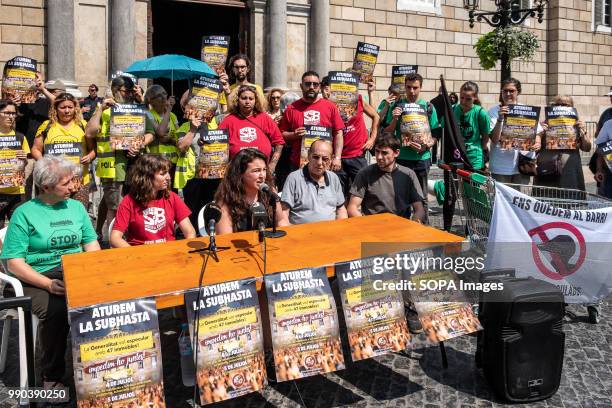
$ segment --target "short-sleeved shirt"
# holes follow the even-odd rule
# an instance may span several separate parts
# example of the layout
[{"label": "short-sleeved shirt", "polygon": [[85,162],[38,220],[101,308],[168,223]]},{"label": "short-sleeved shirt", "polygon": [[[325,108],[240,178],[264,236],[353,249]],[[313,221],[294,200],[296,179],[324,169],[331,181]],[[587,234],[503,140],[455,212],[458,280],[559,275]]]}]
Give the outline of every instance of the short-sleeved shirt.
[{"label": "short-sleeved shirt", "polygon": [[284,145],[284,140],[276,123],[271,119],[267,113],[260,113],[247,118],[243,118],[233,114],[228,115],[221,123],[219,129],[227,129],[229,133],[229,154],[231,158],[244,148],[255,148],[261,151],[269,160],[272,152],[272,146],[280,145]]},{"label": "short-sleeved shirt", "polygon": [[474,169],[479,170],[485,166],[482,145],[482,134],[490,134],[490,126],[489,115],[487,111],[479,105],[474,105],[469,111],[464,113],[460,104],[453,105],[453,111],[465,143],[467,156]]},{"label": "short-sleeved shirt", "polygon": [[157,243],[175,240],[174,233],[174,223],[178,224],[192,213],[175,192],[170,192],[169,197],[157,199],[149,202],[144,206],[140,204],[129,194],[124,197],[118,208],[113,229],[125,233],[127,237],[126,241],[132,246],[139,245]]},{"label": "short-sleeved shirt", "polygon": [[358,96],[357,112],[349,119],[343,132],[343,143],[342,158],[354,158],[363,156],[364,151],[363,147],[368,138],[367,128],[363,116],[363,100],[361,95]]},{"label": "short-sleeved shirt", "polygon": [[61,256],[66,254],[79,253],[83,251],[81,246],[96,241],[97,237],[88,214],[83,206],[79,201],[68,199],[53,205],[48,205],[36,198],[23,204],[16,209],[11,218],[5,239],[1,257],[3,259],[24,258],[26,263],[38,272],[42,273],[61,266]]},{"label": "short-sleeved shirt", "polygon": [[[310,104],[300,99],[289,105],[285,111],[280,124],[281,131],[291,132],[305,125],[315,125],[331,127],[334,135],[338,131],[344,129],[344,123],[340,115],[338,108],[330,101],[323,98],[319,98],[314,102]],[[301,140],[292,141],[291,162],[295,167],[299,167],[301,150]]]},{"label": "short-sleeved shirt", "polygon": [[[21,149],[27,154],[31,153],[27,139],[24,135],[18,135],[13,129],[8,133],[0,133],[0,143],[5,143],[9,144],[18,143],[20,137],[22,138]],[[0,188],[0,194],[18,195],[25,194],[25,189],[24,185],[12,187]]]},{"label": "short-sleeved shirt", "polygon": [[612,107],[609,107],[602,113],[598,121],[597,125],[597,129],[601,129],[603,127],[604,123],[611,119],[612,119]]},{"label": "short-sleeved shirt", "polygon": [[[176,132],[177,134],[177,139],[178,139],[177,143],[181,141],[191,129],[191,122],[187,121],[180,125]],[[191,145],[192,153],[197,157],[200,153],[200,146],[198,142],[200,134],[196,133],[193,138]],[[214,116],[208,124],[208,130],[214,130],[218,129],[218,125]]]},{"label": "short-sleeved shirt", "polygon": [[390,213],[409,218],[411,213],[410,206],[413,202],[423,201],[423,194],[416,173],[412,170],[406,167],[399,165],[391,172],[385,172],[380,169],[377,164],[372,164],[359,171],[350,190],[350,194],[362,198],[361,208],[364,215],[369,215],[383,213]]},{"label": "short-sleeved shirt", "polygon": [[[420,153],[409,147],[402,146],[400,149],[400,153],[397,159],[406,160],[427,160],[431,158],[431,154],[430,149],[426,149],[425,151]],[[435,107],[427,102],[420,99],[415,102],[420,105],[428,112],[430,129],[432,130],[439,128],[440,125]],[[387,112],[387,116],[391,115],[396,106],[401,103],[407,103],[407,99],[398,100],[390,106]],[[401,121],[399,117],[396,123],[395,136],[401,140]]]},{"label": "short-sleeved shirt", "polygon": [[[222,91],[219,96],[219,105],[227,105],[227,99],[231,101],[234,96],[234,93],[240,85],[235,83],[230,85],[230,93],[228,97],[226,97],[226,93]],[[247,83],[246,85],[254,86],[258,94],[260,100],[265,101],[266,99],[265,95],[262,88],[259,84]]]},{"label": "short-sleeved shirt", "polygon": [[281,200],[290,208],[289,217],[290,224],[299,224],[322,221],[335,220],[337,208],[343,205],[345,200],[341,183],[337,175],[327,170],[324,175],[324,184],[320,184],[312,179],[308,170],[308,165],[289,174],[284,185]]}]

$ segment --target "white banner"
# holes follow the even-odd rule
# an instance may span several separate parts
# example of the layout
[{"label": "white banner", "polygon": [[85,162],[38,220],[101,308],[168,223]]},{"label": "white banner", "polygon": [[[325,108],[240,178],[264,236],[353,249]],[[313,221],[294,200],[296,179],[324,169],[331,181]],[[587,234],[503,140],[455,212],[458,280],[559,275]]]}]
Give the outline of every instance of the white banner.
[{"label": "white banner", "polygon": [[517,277],[532,277],[549,282],[559,287],[568,303],[591,303],[606,297],[612,290],[612,208],[569,210],[556,207],[528,196],[501,183],[495,183],[496,192],[487,248],[487,268],[515,268]]}]

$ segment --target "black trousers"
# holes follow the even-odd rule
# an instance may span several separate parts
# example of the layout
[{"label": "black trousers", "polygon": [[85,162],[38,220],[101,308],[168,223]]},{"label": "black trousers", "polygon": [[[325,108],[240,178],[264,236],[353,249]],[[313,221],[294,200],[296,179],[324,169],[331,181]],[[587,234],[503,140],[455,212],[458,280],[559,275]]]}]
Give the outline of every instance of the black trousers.
[{"label": "black trousers", "polygon": [[354,157],[352,158],[345,158],[341,159],[341,169],[336,173],[340,180],[345,198],[348,199],[350,194],[350,189],[357,174],[360,170],[367,166],[367,160],[363,157]]},{"label": "black trousers", "polygon": [[197,219],[198,213],[202,207],[212,201],[222,179],[204,179],[194,178],[189,180],[188,180],[183,190],[183,194],[184,202],[191,211],[189,218],[193,226],[198,230],[198,224]]}]

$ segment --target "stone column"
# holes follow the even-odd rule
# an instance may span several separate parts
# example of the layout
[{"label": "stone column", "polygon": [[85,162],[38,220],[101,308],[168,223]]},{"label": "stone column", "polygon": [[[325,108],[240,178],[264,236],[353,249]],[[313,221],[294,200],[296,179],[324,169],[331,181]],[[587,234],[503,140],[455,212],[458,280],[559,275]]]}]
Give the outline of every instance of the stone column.
[{"label": "stone column", "polygon": [[287,0],[268,0],[267,28],[266,33],[267,38],[266,61],[266,74],[265,87],[277,87],[285,89],[287,86]]},{"label": "stone column", "polygon": [[135,0],[112,0],[111,7],[111,71],[124,70],[134,62],[135,50],[135,21],[134,14]]},{"label": "stone column", "polygon": [[311,0],[310,39],[309,43],[310,47],[309,69],[317,71],[320,76],[326,76],[329,70],[330,52],[330,11],[329,0]]},{"label": "stone column", "polygon": [[56,79],[60,78],[70,81],[75,81],[75,51],[74,47],[75,41],[75,23],[74,18],[75,6],[73,0],[54,0],[47,3],[47,42],[48,66],[47,79]]}]

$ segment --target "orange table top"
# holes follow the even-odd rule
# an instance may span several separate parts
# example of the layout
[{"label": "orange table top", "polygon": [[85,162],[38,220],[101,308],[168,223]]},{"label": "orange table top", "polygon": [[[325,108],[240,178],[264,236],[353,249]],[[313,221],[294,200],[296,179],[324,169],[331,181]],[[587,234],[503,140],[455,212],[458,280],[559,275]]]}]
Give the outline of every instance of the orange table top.
[{"label": "orange table top", "polygon": [[[208,243],[208,237],[162,243],[68,255],[62,257],[67,295],[68,308],[75,308],[141,297],[156,296],[158,309],[183,304],[183,291],[197,286],[201,267],[205,256],[201,253],[188,253],[192,249],[204,248]],[[266,273],[272,273],[310,267],[330,266],[336,263],[402,250],[424,247],[418,243],[443,243],[460,242],[464,238],[425,226],[391,214],[378,215],[284,227],[287,236],[276,239],[267,239],[267,260]],[[209,257],[203,283],[207,285],[251,277],[261,277],[263,273],[262,247],[257,240],[257,232],[249,231],[216,237],[217,246],[229,246],[230,249],[218,252],[219,262]],[[368,254],[362,254],[362,243],[386,243],[369,248]],[[328,275],[333,274],[333,268],[328,268]]]}]

